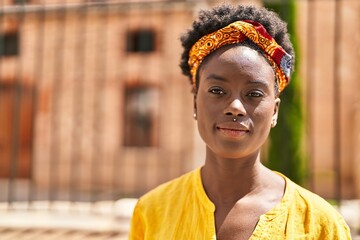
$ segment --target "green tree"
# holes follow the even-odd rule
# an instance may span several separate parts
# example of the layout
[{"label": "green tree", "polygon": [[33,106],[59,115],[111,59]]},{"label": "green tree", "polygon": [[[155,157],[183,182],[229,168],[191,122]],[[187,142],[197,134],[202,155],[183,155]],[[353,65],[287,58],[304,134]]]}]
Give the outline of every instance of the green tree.
[{"label": "green tree", "polygon": [[303,184],[306,177],[306,160],[303,148],[304,116],[302,107],[301,92],[301,87],[299,75],[296,70],[299,63],[299,59],[298,43],[296,35],[296,7],[295,0],[264,0],[264,6],[278,13],[281,18],[288,23],[288,29],[295,51],[296,58],[295,67],[295,71],[291,78],[291,82],[281,95],[281,99],[280,110],[278,118],[278,125],[271,131],[270,140],[266,165],[272,169],[283,173],[296,182],[300,184]]}]

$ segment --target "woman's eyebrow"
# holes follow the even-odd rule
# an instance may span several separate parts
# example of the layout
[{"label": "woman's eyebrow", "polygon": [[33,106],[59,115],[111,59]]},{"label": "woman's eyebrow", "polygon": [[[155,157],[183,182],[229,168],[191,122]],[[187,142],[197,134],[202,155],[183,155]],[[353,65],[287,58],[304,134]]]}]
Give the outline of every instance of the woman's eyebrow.
[{"label": "woman's eyebrow", "polygon": [[226,78],[223,77],[212,73],[213,74],[211,74],[205,78],[207,79],[205,80],[213,80],[222,81],[226,81]]},{"label": "woman's eyebrow", "polygon": [[269,86],[269,83],[267,81],[257,80],[250,80],[246,83],[249,85],[259,85],[267,87]]},{"label": "woman's eyebrow", "polygon": [[[269,83],[266,81],[255,79],[251,80],[249,80],[245,83],[248,85],[257,85],[267,87],[269,86]],[[211,74],[205,78],[207,79],[205,80],[210,80],[223,81],[227,81],[227,79],[223,77],[212,73],[213,74]]]}]

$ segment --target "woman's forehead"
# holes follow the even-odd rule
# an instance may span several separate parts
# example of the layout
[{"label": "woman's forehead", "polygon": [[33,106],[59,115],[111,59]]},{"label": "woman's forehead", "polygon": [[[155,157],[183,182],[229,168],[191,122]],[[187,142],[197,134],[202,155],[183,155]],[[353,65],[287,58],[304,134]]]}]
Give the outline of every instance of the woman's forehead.
[{"label": "woman's forehead", "polygon": [[274,76],[274,71],[270,65],[262,55],[255,50],[245,46],[226,46],[226,47],[219,49],[210,55],[208,57],[202,64],[199,70],[199,75],[205,75],[206,77],[211,74],[220,75],[228,74],[245,73],[259,75],[263,74],[267,75],[270,73]]}]

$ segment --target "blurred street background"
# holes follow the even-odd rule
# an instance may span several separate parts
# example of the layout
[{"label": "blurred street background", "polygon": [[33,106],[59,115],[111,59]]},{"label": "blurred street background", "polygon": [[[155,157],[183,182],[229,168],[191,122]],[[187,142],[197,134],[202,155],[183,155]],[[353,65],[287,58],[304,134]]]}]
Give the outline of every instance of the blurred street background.
[{"label": "blurred street background", "polygon": [[204,146],[197,132],[196,123],[193,119],[193,100],[189,80],[182,76],[178,66],[182,50],[179,38],[191,24],[200,9],[208,8],[223,2],[262,5],[274,10],[286,21],[296,50],[296,70],[289,87],[282,96],[279,121],[263,151],[264,163],[273,169],[282,172],[298,183],[325,198],[341,212],[351,228],[355,240],[360,233],[360,134],[360,0],[239,0],[235,1],[183,0],[0,0],[0,239],[17,240],[28,239],[126,239],[133,207],[138,197],[158,185],[202,165],[204,160]]}]

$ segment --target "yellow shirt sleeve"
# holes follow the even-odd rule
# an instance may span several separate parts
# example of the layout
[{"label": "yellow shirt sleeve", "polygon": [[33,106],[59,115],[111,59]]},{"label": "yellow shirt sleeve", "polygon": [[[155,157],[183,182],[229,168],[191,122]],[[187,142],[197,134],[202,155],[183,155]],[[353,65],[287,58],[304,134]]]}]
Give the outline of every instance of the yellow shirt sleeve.
[{"label": "yellow shirt sleeve", "polygon": [[[215,207],[206,194],[201,181],[200,168],[190,173],[160,186],[141,197],[134,210],[129,237],[130,240],[163,240],[161,239],[172,240],[182,239],[191,240],[216,240],[215,220],[214,217]],[[286,188],[283,198],[280,203],[267,213],[261,216],[250,240],[266,239],[277,240],[306,240],[349,240],[351,237],[349,228],[342,217],[327,201],[315,194],[301,187],[282,175],[286,182]]]},{"label": "yellow shirt sleeve", "polygon": [[145,239],[145,225],[144,218],[143,218],[140,205],[141,205],[140,200],[139,200],[136,205],[134,209],[133,215],[131,221],[131,226],[129,234],[129,239],[132,240],[141,240]]}]

